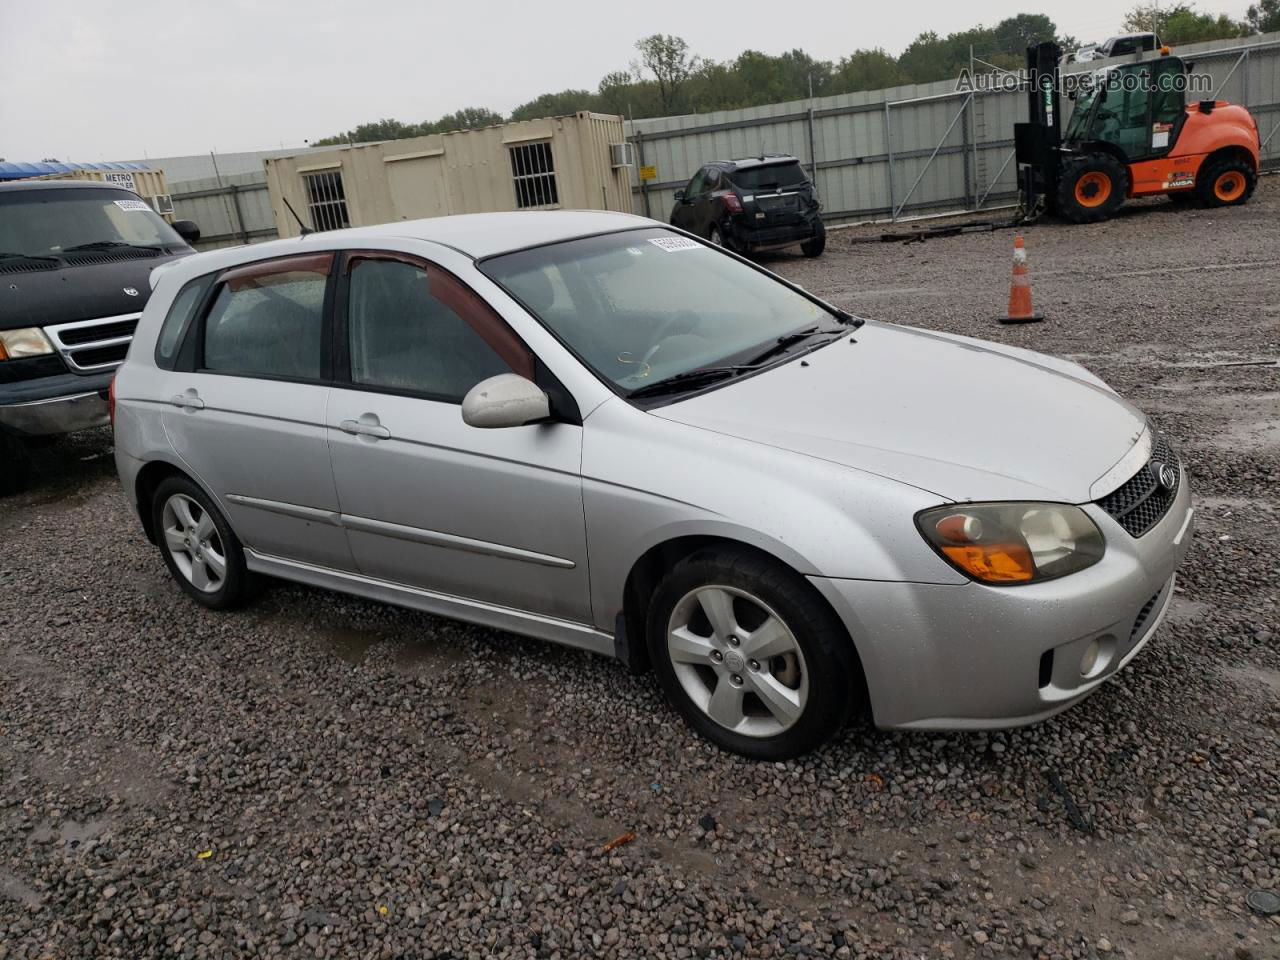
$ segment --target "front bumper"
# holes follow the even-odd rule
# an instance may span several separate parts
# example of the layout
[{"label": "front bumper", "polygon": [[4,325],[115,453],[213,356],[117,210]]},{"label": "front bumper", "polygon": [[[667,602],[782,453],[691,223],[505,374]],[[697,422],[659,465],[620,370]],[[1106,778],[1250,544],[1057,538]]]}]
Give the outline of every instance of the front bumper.
[{"label": "front bumper", "polygon": [[113,373],[109,372],[101,375],[85,376],[70,374],[0,385],[0,429],[27,436],[41,436],[63,434],[109,424],[108,392]]},{"label": "front bumper", "polygon": [[[1185,557],[1193,533],[1190,489],[1184,470],[1175,500],[1163,518],[1141,538],[1133,538],[1095,504],[1084,506],[1107,538],[1107,552],[1101,561],[1084,571],[1044,583],[1010,587],[857,581],[810,577],[844,621],[861,658],[876,726],[891,728],[922,729],[976,729],[1018,726],[1047,718],[1086,697],[1133,659],[1154,634],[1172,600],[1175,572]],[[1081,672],[1082,658],[1093,643],[1097,643],[1098,662],[1086,675]]]}]

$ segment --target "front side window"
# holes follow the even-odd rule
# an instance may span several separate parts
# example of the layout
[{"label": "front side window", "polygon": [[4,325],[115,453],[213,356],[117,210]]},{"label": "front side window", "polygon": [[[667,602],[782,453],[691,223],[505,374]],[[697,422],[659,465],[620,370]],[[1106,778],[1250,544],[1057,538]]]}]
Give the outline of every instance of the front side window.
[{"label": "front side window", "polygon": [[737,362],[776,344],[778,337],[798,331],[840,329],[838,316],[769,274],[706,245],[659,227],[583,238],[484,260],[479,267],[523,304],[592,369],[628,392],[697,368]]},{"label": "front side window", "polygon": [[351,377],[354,384],[419,395],[447,402],[459,402],[472,387],[491,376],[514,371],[532,377],[532,362],[522,360],[513,336],[488,308],[456,278],[440,269],[391,259],[357,259],[351,267],[348,300],[348,331]]},{"label": "front side window", "polygon": [[332,254],[323,254],[251,264],[230,270],[221,277],[221,285],[205,320],[202,368],[208,372],[281,379],[321,380],[324,302]]},{"label": "front side window", "polygon": [[341,168],[317,173],[305,174],[303,178],[307,193],[308,206],[313,227],[317,231],[322,231],[345,228],[351,226],[348,212]]},{"label": "front side window", "polygon": [[558,205],[559,199],[551,142],[547,141],[513,145],[509,148],[517,208],[523,209]]}]

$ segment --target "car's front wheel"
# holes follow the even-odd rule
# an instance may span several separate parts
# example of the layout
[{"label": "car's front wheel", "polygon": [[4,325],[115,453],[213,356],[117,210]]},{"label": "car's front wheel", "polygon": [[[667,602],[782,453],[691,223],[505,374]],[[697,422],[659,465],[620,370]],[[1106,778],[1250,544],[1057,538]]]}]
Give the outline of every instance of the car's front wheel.
[{"label": "car's front wheel", "polygon": [[804,579],[776,561],[745,552],[708,549],[679,562],[657,586],[650,606],[647,629],[651,659],[668,699],[695,730],[720,747],[758,760],[783,760],[809,751],[838,733],[863,690],[846,629]]},{"label": "car's front wheel", "polygon": [[153,529],[166,565],[181,588],[196,601],[212,609],[229,609],[247,599],[251,577],[244,561],[243,548],[227,522],[202,489],[185,477],[173,476],[159,483],[152,501]]}]

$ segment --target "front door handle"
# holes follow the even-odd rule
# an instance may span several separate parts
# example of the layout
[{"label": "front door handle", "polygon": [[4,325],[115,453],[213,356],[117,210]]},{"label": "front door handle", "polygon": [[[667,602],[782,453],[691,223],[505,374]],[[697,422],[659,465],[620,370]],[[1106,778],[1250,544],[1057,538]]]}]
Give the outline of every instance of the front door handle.
[{"label": "front door handle", "polygon": [[346,433],[359,436],[364,436],[379,439],[388,439],[391,435],[389,429],[378,424],[376,416],[366,414],[359,420],[346,419],[339,423],[339,429]]},{"label": "front door handle", "polygon": [[170,403],[175,406],[193,410],[205,409],[205,402],[200,398],[194,389],[189,389],[185,392],[174,396],[170,399]]}]

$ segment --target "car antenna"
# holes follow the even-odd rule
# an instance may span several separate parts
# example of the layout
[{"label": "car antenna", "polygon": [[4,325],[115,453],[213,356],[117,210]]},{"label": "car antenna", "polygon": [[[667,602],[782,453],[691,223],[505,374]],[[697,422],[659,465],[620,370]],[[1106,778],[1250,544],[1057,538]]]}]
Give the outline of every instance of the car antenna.
[{"label": "car antenna", "polygon": [[301,231],[300,236],[303,237],[315,232],[312,228],[307,227],[290,203],[288,199],[282,197],[284,204],[297,222]]}]

